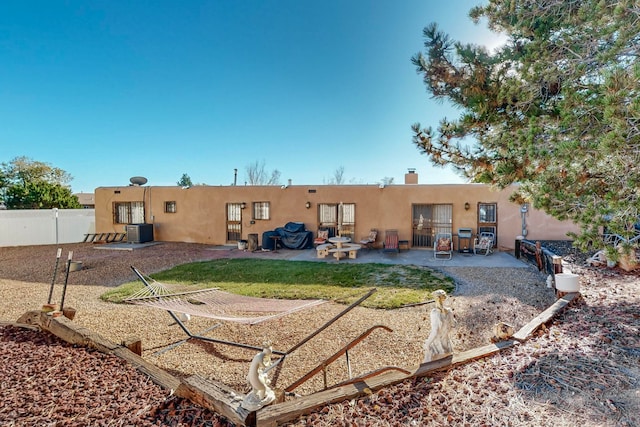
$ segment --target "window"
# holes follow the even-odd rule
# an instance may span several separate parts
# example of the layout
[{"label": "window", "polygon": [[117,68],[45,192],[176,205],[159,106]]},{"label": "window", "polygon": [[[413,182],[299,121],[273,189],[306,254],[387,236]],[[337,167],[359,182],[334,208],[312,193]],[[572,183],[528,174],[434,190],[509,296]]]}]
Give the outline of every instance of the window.
[{"label": "window", "polygon": [[490,204],[484,203],[480,203],[478,207],[478,216],[479,214],[478,221],[481,223],[494,223],[498,221],[496,221],[497,213],[496,215],[497,209],[497,204],[492,203]]},{"label": "window", "polygon": [[253,202],[253,220],[270,220],[270,202]]},{"label": "window", "polygon": [[497,203],[478,203],[478,216],[477,233],[488,232],[494,233],[495,238],[493,243],[497,242]]},{"label": "window", "polygon": [[136,224],[145,222],[144,207],[144,202],[115,202],[113,210],[115,224]]},{"label": "window", "polygon": [[165,213],[176,213],[177,211],[176,201],[166,201],[165,204],[165,210],[164,208]]}]

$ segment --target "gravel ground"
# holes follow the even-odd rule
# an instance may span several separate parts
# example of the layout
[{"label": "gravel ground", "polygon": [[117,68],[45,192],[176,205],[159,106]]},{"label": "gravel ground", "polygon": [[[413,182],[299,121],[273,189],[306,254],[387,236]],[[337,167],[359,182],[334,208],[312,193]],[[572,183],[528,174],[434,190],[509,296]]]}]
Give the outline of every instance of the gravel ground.
[{"label": "gravel ground", "polygon": [[[497,356],[427,378],[409,381],[363,398],[328,406],[292,425],[547,425],[637,425],[638,420],[631,415],[639,400],[637,363],[638,335],[638,275],[584,270],[583,281],[585,299],[535,339]],[[118,343],[132,335],[142,338],[145,358],[177,375],[199,374],[225,383],[241,391],[248,391],[244,379],[253,352],[203,342],[191,342],[158,356],[155,350],[184,337],[164,312],[155,309],[103,303],[97,297],[109,287],[135,279],[127,265],[133,264],[148,273],[189,261],[247,255],[239,251],[215,250],[197,244],[158,244],[143,251],[98,251],[91,244],[69,245],[62,254],[73,249],[75,259],[83,259],[87,268],[70,274],[67,305],[79,310],[75,321]],[[388,365],[407,367],[416,365],[422,358],[421,346],[429,332],[427,306],[390,311],[372,310],[358,307],[287,359],[274,381],[278,387],[287,385],[375,323],[393,328],[393,333],[375,332],[350,353],[352,368],[355,375]],[[445,271],[459,282],[457,292],[445,302],[456,314],[455,349],[460,351],[488,343],[495,321],[505,321],[518,329],[556,299],[536,269],[484,269],[452,268]],[[0,319],[13,320],[26,311],[39,308],[46,300],[56,247],[32,248],[0,248]],[[271,339],[276,349],[289,348],[345,307],[329,303],[278,321],[276,325],[225,325],[210,333],[215,337],[259,345],[265,339]],[[581,366],[591,366],[583,362],[593,359],[593,354],[616,363],[593,387],[579,395],[592,396],[600,383],[603,388],[593,401],[583,402],[587,409],[566,405],[566,394],[575,396],[582,384],[562,373],[552,372],[550,377],[540,375],[541,369],[554,370],[553,360],[570,360],[573,371],[590,378],[590,369],[580,372]],[[178,399],[167,398],[166,393],[159,398],[142,406],[148,409],[144,419],[174,425],[218,425],[223,421]],[[329,384],[345,379],[345,364],[336,363],[329,368]],[[3,359],[8,362],[18,359],[6,345],[16,333],[3,329]],[[603,322],[612,312],[623,321],[607,326],[607,342],[599,338]],[[322,387],[318,379],[309,382],[295,391],[305,395]],[[212,323],[195,318],[190,327],[196,332]],[[104,369],[117,384],[125,383],[116,373],[119,369]],[[118,417],[104,425],[129,425]],[[551,382],[540,383],[540,378],[557,379],[554,388]],[[608,397],[612,387],[619,391],[614,398]],[[43,425],[25,420],[21,425]],[[491,398],[490,412],[484,401]],[[621,372],[629,374],[623,382]],[[188,417],[179,420],[176,413]]]}]

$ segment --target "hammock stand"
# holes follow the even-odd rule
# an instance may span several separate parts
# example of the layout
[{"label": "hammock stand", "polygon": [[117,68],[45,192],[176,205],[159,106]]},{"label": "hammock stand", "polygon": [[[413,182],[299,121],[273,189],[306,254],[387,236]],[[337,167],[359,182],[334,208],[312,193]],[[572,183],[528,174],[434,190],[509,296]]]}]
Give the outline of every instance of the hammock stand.
[{"label": "hammock stand", "polygon": [[[222,325],[219,323],[199,333],[195,334],[190,331],[182,320],[171,310],[164,308],[168,312],[175,322],[183,331],[187,336],[187,338],[172,344],[157,352],[156,355],[161,354],[174,348],[192,339],[232,346],[253,350],[262,351],[262,347],[207,337],[202,335]],[[281,363],[287,355],[293,352],[327,328],[334,322],[368,298],[377,290],[374,288],[318,329],[286,351],[273,350],[272,354],[283,356],[271,365],[270,370]],[[157,301],[162,299],[163,295],[158,294],[153,287],[145,278],[143,274],[132,265],[131,268],[145,286],[151,293],[153,298]],[[316,300],[302,307],[297,310],[311,306],[320,304],[326,301]],[[263,316],[260,321],[282,316],[289,312],[268,316]],[[134,303],[141,298],[134,298],[126,301]],[[234,318],[224,316],[224,320],[234,321]],[[183,295],[195,294],[199,291],[183,293]],[[163,308],[159,305],[149,304],[142,305],[150,305],[157,308]],[[207,317],[220,318],[215,316],[209,316]],[[173,294],[170,296],[178,296],[178,294]]]}]

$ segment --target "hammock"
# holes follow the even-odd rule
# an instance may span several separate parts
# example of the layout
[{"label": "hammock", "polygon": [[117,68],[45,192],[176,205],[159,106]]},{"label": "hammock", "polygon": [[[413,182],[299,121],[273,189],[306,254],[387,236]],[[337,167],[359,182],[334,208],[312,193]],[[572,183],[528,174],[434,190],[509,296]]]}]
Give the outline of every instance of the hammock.
[{"label": "hammock", "polygon": [[299,300],[271,299],[237,295],[214,288],[190,291],[175,291],[171,285],[163,284],[152,279],[150,282],[144,281],[145,288],[124,300],[125,302],[140,305],[153,307],[175,312],[233,322],[252,325],[280,317],[324,303],[324,300]]}]

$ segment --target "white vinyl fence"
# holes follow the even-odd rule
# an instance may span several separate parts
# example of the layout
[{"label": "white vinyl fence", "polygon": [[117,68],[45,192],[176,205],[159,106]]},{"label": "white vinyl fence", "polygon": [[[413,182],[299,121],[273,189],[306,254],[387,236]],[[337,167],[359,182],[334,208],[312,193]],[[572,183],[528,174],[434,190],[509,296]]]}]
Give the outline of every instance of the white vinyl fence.
[{"label": "white vinyl fence", "polygon": [[82,242],[88,233],[95,233],[95,209],[59,209],[55,208],[44,210],[0,210],[0,247],[73,243]]}]

